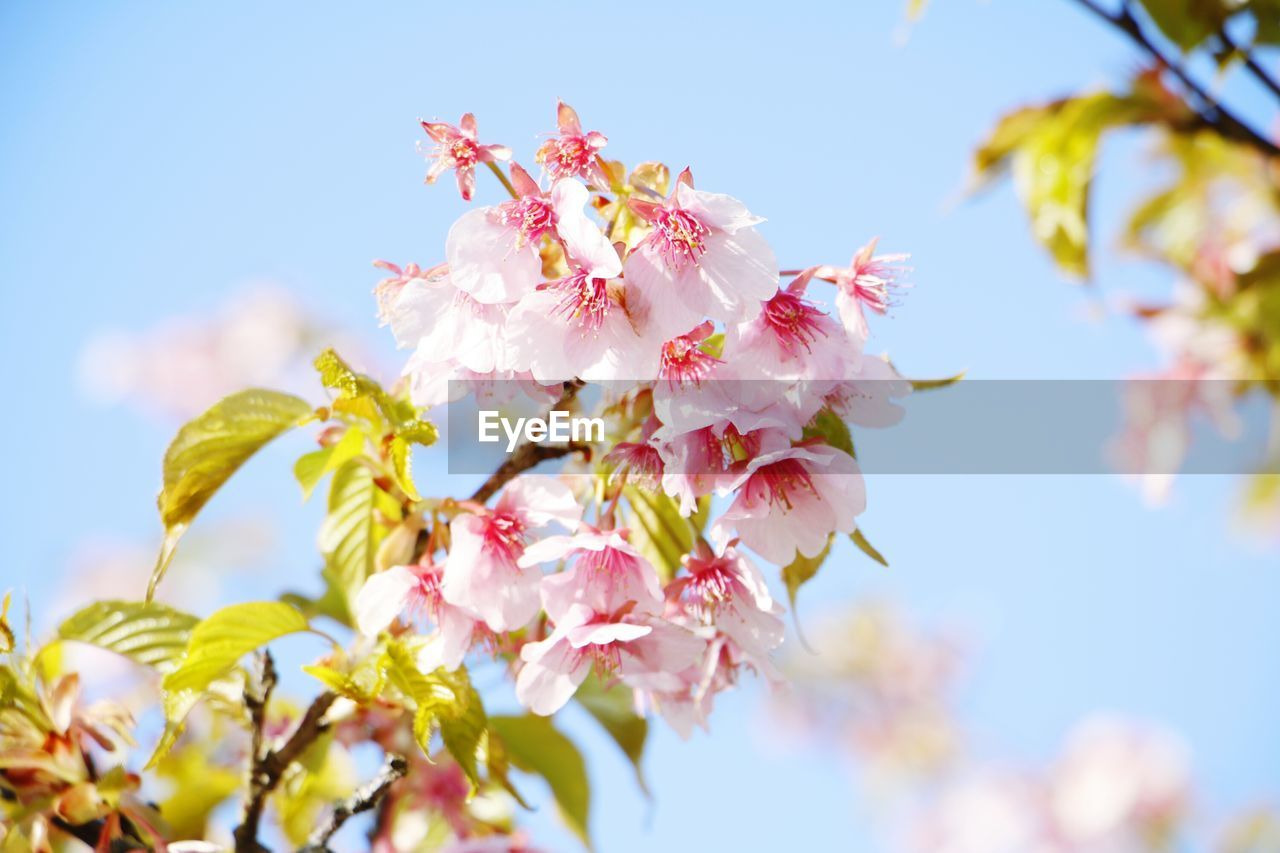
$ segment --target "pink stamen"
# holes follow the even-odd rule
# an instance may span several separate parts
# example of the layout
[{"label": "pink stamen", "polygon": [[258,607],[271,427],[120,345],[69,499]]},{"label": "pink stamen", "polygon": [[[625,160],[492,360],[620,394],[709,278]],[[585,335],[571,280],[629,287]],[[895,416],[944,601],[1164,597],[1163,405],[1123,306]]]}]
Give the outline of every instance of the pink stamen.
[{"label": "pink stamen", "polygon": [[549,283],[543,286],[556,290],[562,298],[552,312],[572,320],[576,319],[583,331],[598,332],[612,307],[606,279],[591,277],[584,271],[580,271],[572,276]]},{"label": "pink stamen", "polygon": [[813,342],[827,333],[821,328],[820,320],[826,315],[810,302],[786,291],[780,291],[763,308],[763,319],[773,331],[782,347],[790,354],[797,354],[800,348],[809,351]]},{"label": "pink stamen", "polygon": [[666,380],[671,387],[682,384],[691,383],[698,386],[721,361],[700,349],[697,342],[688,335],[682,335],[663,344],[659,369],[659,377]]},{"label": "pink stamen", "polygon": [[788,510],[793,508],[793,497],[797,491],[807,491],[816,496],[817,494],[812,478],[806,468],[797,459],[783,459],[760,468],[749,479],[744,488],[747,500],[753,503],[763,501],[772,505],[784,507]]},{"label": "pink stamen", "polygon": [[655,230],[652,236],[654,243],[671,268],[678,269],[689,262],[696,265],[706,250],[706,241],[711,231],[692,213],[677,207],[660,207],[655,210],[653,223]]},{"label": "pink stamen", "polygon": [[541,196],[527,195],[520,198],[506,202],[498,206],[498,217],[500,222],[507,226],[516,228],[519,233],[516,245],[521,246],[539,241],[543,236],[554,231],[557,220],[557,216],[550,202]]}]

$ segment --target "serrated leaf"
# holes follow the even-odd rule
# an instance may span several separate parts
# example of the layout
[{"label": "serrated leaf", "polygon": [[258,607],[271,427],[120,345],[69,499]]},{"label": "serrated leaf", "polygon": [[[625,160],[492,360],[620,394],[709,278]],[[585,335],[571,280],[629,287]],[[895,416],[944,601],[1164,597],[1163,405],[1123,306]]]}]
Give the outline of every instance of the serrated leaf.
[{"label": "serrated leaf", "polygon": [[434,443],[437,438],[437,431],[434,425],[420,418],[415,408],[409,401],[389,394],[372,378],[354,371],[332,348],[323,351],[315,360],[314,365],[324,385],[338,392],[340,405],[335,408],[344,408],[369,420],[379,418],[385,426],[406,441],[426,445]]},{"label": "serrated leaf", "polygon": [[492,717],[489,725],[502,738],[512,762],[518,769],[541,776],[550,788],[562,819],[587,847],[591,848],[589,828],[591,791],[584,760],[578,748],[563,734],[554,727],[550,718],[533,715]]},{"label": "serrated leaf", "polygon": [[815,576],[829,554],[831,547],[831,538],[825,547],[816,557],[807,557],[797,552],[795,559],[782,569],[782,578],[787,591],[790,604],[794,610],[797,593],[800,587]]},{"label": "serrated leaf", "polygon": [[166,692],[175,694],[187,691],[202,692],[212,683],[232,669],[243,656],[278,638],[310,629],[305,616],[295,608],[282,602],[248,602],[229,606],[217,611],[197,624],[192,630],[185,654],[177,668],[165,676],[163,685]]},{"label": "serrated leaf", "polygon": [[107,600],[93,603],[67,619],[57,628],[60,639],[88,643],[124,656],[138,663],[155,668],[163,673],[171,671],[185,652],[193,629],[199,621],[197,617],[156,602],[134,602]]},{"label": "serrated leaf", "polygon": [[875,548],[871,544],[866,538],[860,529],[855,529],[850,537],[854,544],[866,555],[883,566],[887,568],[889,564],[882,554]]},{"label": "serrated leaf", "polygon": [[394,642],[387,646],[388,674],[397,687],[415,706],[413,724],[414,735],[424,752],[428,754],[432,730],[438,729],[446,749],[465,773],[474,790],[480,785],[479,754],[488,723],[482,700],[472,685],[465,667],[450,671],[442,667],[426,675],[419,670],[412,654],[402,643]]},{"label": "serrated leaf", "polygon": [[633,691],[617,683],[606,688],[595,675],[590,675],[574,695],[574,699],[587,710],[606,731],[632,764],[639,787],[648,796],[649,790],[644,775],[642,762],[648,731],[648,721],[635,713]]},{"label": "serrated leaf", "polygon": [[661,580],[665,583],[671,580],[679,569],[681,557],[691,551],[694,545],[697,520],[680,516],[678,503],[667,495],[652,492],[632,486],[624,486],[623,491],[626,503],[622,511],[624,523],[631,532],[631,544],[652,563]]},{"label": "serrated leaf", "polygon": [[347,462],[334,473],[328,501],[328,512],[320,530],[319,545],[325,560],[325,578],[342,594],[347,614],[351,613],[355,597],[373,570],[380,532],[375,518],[379,489],[371,471],[360,459],[354,459]]},{"label": "serrated leaf", "polygon": [[292,395],[261,389],[251,389],[228,396],[183,426],[169,445],[163,462],[163,487],[158,498],[158,506],[165,529],[165,540],[148,586],[147,601],[151,599],[174,553],[178,540],[204,505],[244,462],[275,437],[304,421],[314,411],[306,401]]}]

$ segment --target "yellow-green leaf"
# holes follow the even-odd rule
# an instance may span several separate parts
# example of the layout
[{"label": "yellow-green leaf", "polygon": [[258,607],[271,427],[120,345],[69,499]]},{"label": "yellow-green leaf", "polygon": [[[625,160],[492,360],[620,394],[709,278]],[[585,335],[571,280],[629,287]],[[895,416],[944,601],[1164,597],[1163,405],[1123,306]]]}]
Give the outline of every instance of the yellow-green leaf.
[{"label": "yellow-green leaf", "polygon": [[539,775],[547,782],[564,823],[590,848],[589,822],[590,814],[590,786],[583,757],[572,741],[554,727],[550,718],[533,715],[496,717],[490,718],[490,725],[501,737],[513,764],[523,771]]},{"label": "yellow-green leaf", "polygon": [[352,412],[368,420],[380,419],[383,425],[406,441],[426,445],[434,443],[438,435],[434,425],[420,418],[415,408],[408,400],[389,394],[372,378],[354,371],[332,348],[323,351],[316,359],[314,364],[324,385],[338,392],[339,398],[335,408]]},{"label": "yellow-green leaf", "polygon": [[478,764],[482,741],[488,726],[487,716],[481,698],[472,685],[465,667],[450,671],[442,667],[426,675],[418,669],[411,651],[401,643],[390,643],[387,648],[389,664],[388,673],[399,690],[415,704],[413,727],[414,735],[424,752],[428,752],[432,731],[438,728],[444,746],[464,772],[475,790],[480,783]]},{"label": "yellow-green leaf", "polygon": [[260,389],[249,389],[225,398],[181,428],[167,449],[163,465],[163,487],[158,498],[158,506],[165,529],[165,540],[148,588],[147,599],[151,598],[171,559],[178,540],[203,506],[238,468],[263,446],[281,433],[302,422],[312,414],[312,407],[302,399],[288,394]]},{"label": "yellow-green leaf", "polygon": [[1228,7],[1220,0],[1140,0],[1141,4],[1151,19],[1166,37],[1185,52],[1192,50],[1218,31],[1228,14]]},{"label": "yellow-green leaf", "polygon": [[631,544],[652,563],[664,583],[672,579],[681,565],[680,558],[692,550],[702,511],[701,501],[698,513],[688,519],[680,516],[678,503],[667,495],[652,492],[632,486],[625,486],[622,490],[627,502],[623,510],[624,523],[631,531]]},{"label": "yellow-green leaf", "polygon": [[60,639],[88,643],[114,652],[141,664],[155,668],[163,673],[170,671],[185,652],[193,629],[200,619],[156,602],[136,602],[110,600],[93,603],[67,619],[57,628]]},{"label": "yellow-green leaf", "polygon": [[855,529],[850,537],[854,544],[866,555],[883,566],[888,567],[889,565],[887,561],[881,553],[875,548],[871,544],[866,538],[860,529]]},{"label": "yellow-green leaf", "polygon": [[352,459],[334,473],[328,501],[328,513],[321,527],[319,538],[320,549],[325,558],[325,575],[330,584],[341,592],[349,615],[356,595],[372,571],[381,531],[374,518],[379,489],[369,468],[360,459]]},{"label": "yellow-green leaf", "polygon": [[914,379],[908,380],[913,391],[924,391],[935,390],[948,387],[961,381],[965,376],[967,371],[962,371],[951,376],[934,379]]},{"label": "yellow-green leaf", "polygon": [[823,442],[856,458],[852,437],[848,425],[828,407],[822,407],[804,429],[804,438],[820,438]]},{"label": "yellow-green leaf", "polygon": [[1015,185],[1030,218],[1034,237],[1051,252],[1059,267],[1070,276],[1088,276],[1088,198],[1101,134],[1116,126],[1176,118],[1180,109],[1136,90],[1132,96],[1098,92],[1019,110],[1004,117],[974,156],[980,179],[999,173],[1007,163],[1011,166]]},{"label": "yellow-green leaf", "polygon": [[782,577],[791,604],[794,609],[797,593],[800,587],[814,577],[828,556],[831,546],[830,538],[826,546],[816,557],[807,557],[797,552],[794,560],[782,569]]},{"label": "yellow-green leaf", "polygon": [[309,499],[315,488],[323,477],[341,467],[344,463],[361,455],[364,449],[365,433],[355,426],[347,429],[340,440],[334,444],[303,455],[296,462],[294,468],[295,477],[302,488],[304,501]]},{"label": "yellow-green leaf", "polygon": [[309,626],[304,615],[293,607],[282,602],[248,602],[229,606],[217,611],[197,624],[191,632],[185,655],[177,668],[164,677],[163,686],[167,693],[177,694],[186,691],[202,692],[212,683],[232,669],[244,655],[282,636],[308,630]]},{"label": "yellow-green leaf", "polygon": [[635,712],[633,692],[620,684],[605,687],[596,676],[590,675],[574,695],[575,700],[587,710],[606,731],[620,748],[633,766],[638,784],[643,792],[649,793],[643,771],[642,762],[648,731],[648,721]]}]

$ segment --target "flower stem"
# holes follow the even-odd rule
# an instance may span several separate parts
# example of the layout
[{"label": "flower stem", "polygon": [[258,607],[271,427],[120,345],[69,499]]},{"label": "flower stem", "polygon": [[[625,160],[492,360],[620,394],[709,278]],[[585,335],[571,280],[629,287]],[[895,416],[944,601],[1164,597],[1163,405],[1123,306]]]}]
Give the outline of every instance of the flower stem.
[{"label": "flower stem", "polygon": [[510,181],[500,168],[495,161],[489,160],[487,165],[513,199],[518,199],[519,195]]}]

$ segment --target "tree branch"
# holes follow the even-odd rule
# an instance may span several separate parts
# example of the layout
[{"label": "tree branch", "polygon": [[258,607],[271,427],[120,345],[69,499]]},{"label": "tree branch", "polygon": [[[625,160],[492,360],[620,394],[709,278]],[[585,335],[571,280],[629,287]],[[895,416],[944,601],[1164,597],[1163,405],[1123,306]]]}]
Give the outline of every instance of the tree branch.
[{"label": "tree branch", "polygon": [[1280,157],[1280,146],[1253,129],[1211,95],[1179,64],[1166,57],[1163,53],[1146,35],[1126,0],[1117,12],[1109,12],[1094,0],[1075,0],[1076,3],[1124,34],[1162,67],[1170,71],[1199,104],[1198,112],[1202,123],[1225,138],[1254,148],[1268,157]]},{"label": "tree branch", "polygon": [[[264,739],[262,729],[265,722],[265,705],[269,695],[264,677],[262,687],[253,691],[246,689],[245,699],[254,724],[254,752],[251,759],[250,788],[241,823],[233,832],[237,853],[264,853],[267,849],[258,841],[257,836],[269,794],[278,786],[286,770],[328,727],[323,718],[337,697],[333,692],[323,692],[314,699],[290,737],[277,749],[263,752],[261,746]],[[255,712],[255,703],[261,702],[262,712]],[[263,655],[264,662],[270,662],[270,655]]]},{"label": "tree branch", "polygon": [[[472,495],[470,500],[484,504],[508,482],[519,474],[545,461],[563,457],[576,452],[590,453],[589,445],[579,442],[570,442],[564,445],[545,445],[527,442],[518,447],[489,477]],[[585,383],[575,379],[565,383],[562,395],[551,407],[549,411],[560,411],[571,403]]]},{"label": "tree branch", "polygon": [[332,837],[351,817],[377,807],[392,785],[408,773],[408,762],[401,756],[392,754],[387,756],[385,763],[377,776],[359,788],[345,801],[336,805],[326,821],[318,826],[309,837],[308,844],[302,849],[302,853],[323,853],[328,850],[328,843]]},{"label": "tree branch", "polygon": [[1245,66],[1259,83],[1275,96],[1280,99],[1280,83],[1270,76],[1261,66],[1254,57],[1251,49],[1245,49],[1233,39],[1223,26],[1218,33],[1219,38],[1227,49],[1240,56]]}]

